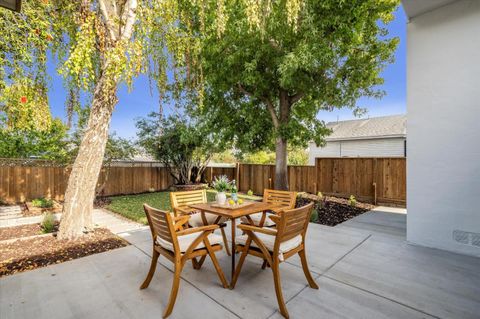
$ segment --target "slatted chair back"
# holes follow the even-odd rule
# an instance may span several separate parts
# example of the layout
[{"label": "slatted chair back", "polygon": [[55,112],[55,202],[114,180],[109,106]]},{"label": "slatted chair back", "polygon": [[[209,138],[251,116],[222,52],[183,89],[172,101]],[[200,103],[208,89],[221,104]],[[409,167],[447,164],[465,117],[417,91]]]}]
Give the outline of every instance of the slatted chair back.
[{"label": "slatted chair back", "polygon": [[304,238],[309,224],[311,214],[313,209],[314,203],[311,203],[296,209],[286,210],[280,214],[279,219],[279,223],[277,223],[277,237],[276,241],[279,243],[286,241],[300,235]]},{"label": "slatted chair back", "polygon": [[150,228],[154,242],[157,240],[157,236],[162,239],[173,244],[174,249],[177,253],[179,250],[177,236],[174,227],[174,222],[171,213],[153,208],[146,204],[144,204],[144,208]]},{"label": "slatted chair back", "polygon": [[268,189],[264,190],[263,202],[278,204],[282,204],[281,205],[286,207],[286,209],[293,209],[295,206],[297,194],[296,192],[284,191]]},{"label": "slatted chair back", "polygon": [[195,204],[206,203],[207,199],[206,190],[196,190],[192,191],[187,191],[171,192],[170,194],[171,204],[174,211],[176,215],[177,213],[176,208],[183,208]]}]

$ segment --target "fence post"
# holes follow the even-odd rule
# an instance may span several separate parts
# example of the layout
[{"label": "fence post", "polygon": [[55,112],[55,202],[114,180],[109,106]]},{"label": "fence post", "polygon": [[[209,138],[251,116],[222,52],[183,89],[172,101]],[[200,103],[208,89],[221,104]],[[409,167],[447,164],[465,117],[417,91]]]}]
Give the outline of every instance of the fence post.
[{"label": "fence post", "polygon": [[236,184],[239,191],[240,188],[240,164],[238,161],[235,166],[235,176]]},{"label": "fence post", "polygon": [[315,159],[315,163],[314,161],[315,167],[315,195],[317,195],[319,191],[318,182],[318,163],[319,161],[316,157]]}]

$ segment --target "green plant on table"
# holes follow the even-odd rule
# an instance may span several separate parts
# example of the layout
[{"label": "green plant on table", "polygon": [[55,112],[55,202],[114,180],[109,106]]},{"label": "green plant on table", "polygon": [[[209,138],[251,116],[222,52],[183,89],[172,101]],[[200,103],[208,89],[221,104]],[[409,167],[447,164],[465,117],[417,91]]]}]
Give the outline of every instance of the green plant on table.
[{"label": "green plant on table", "polygon": [[32,204],[34,207],[45,208],[49,208],[53,207],[53,200],[45,198],[41,197],[43,198],[37,198],[32,200]]},{"label": "green plant on table", "polygon": [[354,195],[350,195],[350,196],[348,200],[348,204],[353,207],[355,207],[357,203],[357,201]]},{"label": "green plant on table", "polygon": [[227,176],[226,175],[222,175],[220,176],[216,176],[213,182],[212,181],[212,186],[218,193],[229,191],[231,188],[231,184]]},{"label": "green plant on table", "polygon": [[54,231],[55,225],[55,218],[53,214],[49,212],[46,212],[43,217],[43,219],[41,223],[42,232],[45,233],[51,233]]},{"label": "green plant on table", "polygon": [[252,190],[248,190],[247,195],[249,196],[253,196],[253,191]]}]

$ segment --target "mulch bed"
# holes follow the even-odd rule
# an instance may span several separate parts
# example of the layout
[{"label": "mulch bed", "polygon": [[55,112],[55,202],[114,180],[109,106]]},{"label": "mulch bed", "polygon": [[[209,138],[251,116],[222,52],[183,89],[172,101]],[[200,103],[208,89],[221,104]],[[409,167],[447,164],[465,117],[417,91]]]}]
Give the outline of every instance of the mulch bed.
[{"label": "mulch bed", "polygon": [[62,204],[59,203],[55,201],[53,203],[53,207],[49,208],[45,208],[37,207],[33,206],[31,202],[27,202],[23,205],[23,209],[22,213],[24,217],[36,216],[44,214],[45,212],[49,212],[53,214],[57,213],[61,213],[63,208]]},{"label": "mulch bed", "polygon": [[[38,235],[43,234],[41,225],[39,223],[33,224],[22,225],[10,227],[0,228],[0,241],[8,240],[12,239],[21,238]],[[58,229],[59,223],[57,221],[54,228],[55,233]]]},{"label": "mulch bed", "polygon": [[22,240],[17,240],[13,242],[0,243],[0,277],[50,265],[60,263],[82,257],[130,245],[127,241],[115,235],[108,230],[101,228],[97,228],[93,232],[86,234],[79,239],[73,241],[61,240],[57,240],[55,235],[39,236]]},{"label": "mulch bed", "polygon": [[315,202],[313,215],[311,221],[320,224],[330,226],[334,226],[369,211],[376,206],[367,203],[357,202],[355,206],[350,205],[347,199],[327,196],[320,198],[318,196],[310,194],[302,194],[297,198],[296,207],[299,207],[305,205],[311,202]]}]

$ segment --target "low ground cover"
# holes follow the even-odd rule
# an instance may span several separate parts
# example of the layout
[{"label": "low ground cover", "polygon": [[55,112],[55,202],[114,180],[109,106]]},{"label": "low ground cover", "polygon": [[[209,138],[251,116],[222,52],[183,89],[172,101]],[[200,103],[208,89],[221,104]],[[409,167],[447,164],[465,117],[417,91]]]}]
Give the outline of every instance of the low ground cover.
[{"label": "low ground cover", "polygon": [[[172,210],[170,200],[170,192],[166,191],[164,192],[146,193],[142,194],[128,195],[109,197],[109,203],[104,206],[104,208],[121,215],[131,220],[147,225],[147,220],[144,212],[143,205],[145,203],[158,209],[170,211]],[[213,201],[216,194],[208,192],[207,195],[209,201]]]},{"label": "low ground cover", "polygon": [[[311,221],[317,223],[330,226],[334,226],[345,221],[372,209],[375,206],[356,201],[354,205],[347,199],[328,196],[320,198],[313,194],[301,193],[297,199],[297,207],[302,206],[312,201],[316,202]],[[103,207],[137,222],[147,224],[147,220],[143,208],[144,203],[156,208],[164,210],[171,210],[169,191],[160,192],[110,197],[107,204]],[[215,192],[207,191],[208,201],[215,201]],[[251,200],[258,200],[262,197],[254,196],[248,196],[243,194],[239,196]]]},{"label": "low ground cover", "polygon": [[321,197],[314,195],[305,193],[300,195],[297,197],[296,208],[315,201],[314,210],[311,217],[311,222],[329,226],[334,226],[364,213],[374,208],[375,206],[367,203],[363,203],[356,200],[346,199],[329,196],[321,196]]},{"label": "low ground cover", "polygon": [[32,224],[6,228],[1,228],[0,249],[0,277],[20,272],[63,262],[102,252],[113,249],[127,246],[129,243],[120,237],[115,235],[106,229],[98,228],[82,237],[76,240],[70,241],[56,239],[55,234],[45,234],[41,235],[42,231],[40,224]]}]

